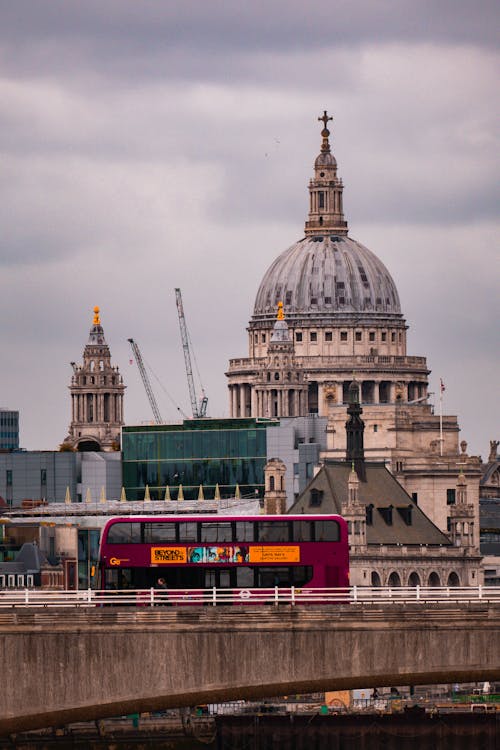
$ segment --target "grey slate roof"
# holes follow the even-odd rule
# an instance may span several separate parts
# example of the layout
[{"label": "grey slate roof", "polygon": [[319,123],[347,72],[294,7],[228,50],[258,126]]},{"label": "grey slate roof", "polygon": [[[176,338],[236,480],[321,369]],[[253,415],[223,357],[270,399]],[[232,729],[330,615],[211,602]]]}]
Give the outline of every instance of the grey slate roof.
[{"label": "grey slate roof", "polygon": [[[366,526],[367,541],[368,545],[451,545],[451,540],[427,517],[383,464],[365,462],[366,482],[359,482],[358,499],[359,503],[366,506],[373,505],[372,524]],[[327,461],[289,510],[289,513],[342,513],[342,503],[347,501],[348,480],[351,469],[351,463]],[[311,490],[323,492],[321,506],[310,506]],[[385,511],[389,506],[393,506],[392,515],[392,524],[388,524],[384,517]],[[408,507],[411,507],[411,525],[404,520]]]}]

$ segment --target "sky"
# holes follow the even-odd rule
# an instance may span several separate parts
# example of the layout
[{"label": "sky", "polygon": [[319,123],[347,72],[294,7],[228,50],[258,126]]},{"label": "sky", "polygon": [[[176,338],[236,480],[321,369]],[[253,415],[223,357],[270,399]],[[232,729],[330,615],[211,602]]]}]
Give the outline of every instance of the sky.
[{"label": "sky", "polygon": [[196,370],[208,396],[210,416],[229,416],[225,371],[230,358],[247,356],[247,328],[260,280],[275,257],[302,236],[308,207],[307,187],[321,142],[319,117],[326,108],[333,118],[331,143],[344,184],[344,208],[351,236],[372,250],[387,266],[396,283],[408,329],[408,355],[427,356],[432,393],[445,381],[443,413],[457,414],[469,453],[487,458],[490,440],[499,437],[499,361],[498,141],[499,5],[488,0],[123,0],[0,0],[0,406],[19,410],[22,448],[56,450],[67,434],[70,417],[70,361],[80,362],[92,322],[92,308],[98,304],[107,342],[126,383],[125,414],[127,424],[147,423],[153,416],[127,341],[132,336],[140,347],[165,421],[191,414],[174,290],[181,288]]}]

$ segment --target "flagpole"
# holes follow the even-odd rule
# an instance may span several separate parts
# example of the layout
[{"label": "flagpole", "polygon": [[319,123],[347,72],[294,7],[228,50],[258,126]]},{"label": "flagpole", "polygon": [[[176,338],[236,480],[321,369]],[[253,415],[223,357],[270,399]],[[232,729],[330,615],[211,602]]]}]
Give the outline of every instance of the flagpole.
[{"label": "flagpole", "polygon": [[440,403],[439,413],[440,423],[440,455],[442,458],[443,452],[443,436],[442,413],[442,407],[443,397],[444,385],[442,379],[440,379],[440,399],[439,397]]}]

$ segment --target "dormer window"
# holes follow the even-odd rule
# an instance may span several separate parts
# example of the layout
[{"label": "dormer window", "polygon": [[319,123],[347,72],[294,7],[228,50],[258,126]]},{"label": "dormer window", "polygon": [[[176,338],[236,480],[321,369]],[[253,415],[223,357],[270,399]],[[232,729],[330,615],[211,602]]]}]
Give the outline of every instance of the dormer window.
[{"label": "dormer window", "polygon": [[393,522],[393,507],[394,506],[390,505],[386,507],[379,507],[378,510],[380,514],[388,526],[392,526]]}]

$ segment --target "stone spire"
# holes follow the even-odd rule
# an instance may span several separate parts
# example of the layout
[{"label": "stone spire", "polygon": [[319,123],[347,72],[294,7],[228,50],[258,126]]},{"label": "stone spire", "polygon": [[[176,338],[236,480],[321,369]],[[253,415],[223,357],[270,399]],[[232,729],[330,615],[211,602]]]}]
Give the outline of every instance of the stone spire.
[{"label": "stone spire", "polygon": [[88,341],[84,349],[82,366],[72,362],[73,372],[70,387],[72,406],[71,421],[68,434],[62,446],[78,450],[108,451],[119,449],[121,427],[123,423],[123,399],[125,387],[118,367],[112,365],[110,349],[106,342],[100,318],[100,309],[96,306],[93,310],[93,318]]},{"label": "stone spire", "polygon": [[309,182],[310,204],[309,216],[305,226],[305,235],[347,235],[348,227],[343,214],[343,184],[341,179],[337,177],[337,161],[331,152],[329,139],[330,133],[326,125],[333,118],[324,111],[323,116],[317,119],[323,122],[321,151],[315,161],[314,170],[314,176]]},{"label": "stone spire", "polygon": [[360,390],[358,382],[354,379],[349,386],[348,395],[348,404],[347,413],[350,417],[346,422],[346,437],[347,441],[346,460],[352,463],[360,480],[364,482],[366,479],[364,460],[364,423],[361,417],[362,410],[360,403]]}]

